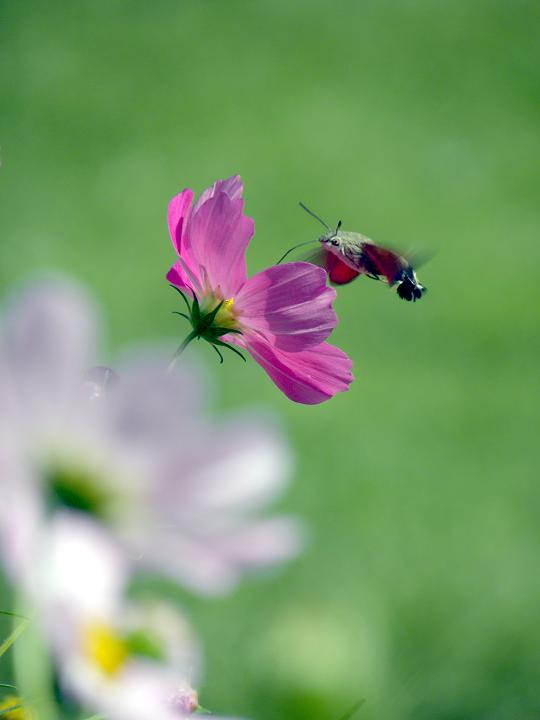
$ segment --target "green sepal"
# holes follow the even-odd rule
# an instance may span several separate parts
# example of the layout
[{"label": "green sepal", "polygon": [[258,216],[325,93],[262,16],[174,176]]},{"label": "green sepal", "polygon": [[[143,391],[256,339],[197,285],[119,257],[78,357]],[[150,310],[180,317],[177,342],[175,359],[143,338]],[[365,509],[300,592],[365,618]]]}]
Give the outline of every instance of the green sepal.
[{"label": "green sepal", "polygon": [[211,343],[216,342],[220,338],[225,335],[230,333],[237,334],[241,334],[243,333],[239,330],[232,329],[220,327],[210,327],[202,332],[201,335],[204,339]]},{"label": "green sepal", "polygon": [[192,290],[193,298],[191,305],[183,291],[174,285],[171,285],[182,297],[189,311],[189,316],[182,312],[176,311],[172,314],[176,314],[186,319],[191,323],[193,330],[179,347],[170,363],[169,368],[171,369],[179,356],[190,342],[195,339],[200,340],[201,338],[210,343],[218,355],[220,360],[220,365],[225,361],[217,346],[228,348],[240,357],[246,362],[246,359],[242,353],[230,345],[220,340],[222,336],[230,334],[243,335],[242,331],[235,328],[217,326],[213,326],[214,321],[225,302],[223,298],[209,313],[203,314],[196,294]]},{"label": "green sepal", "polygon": [[204,316],[203,321],[205,325],[211,326],[217,314],[223,305],[225,301],[221,300],[217,306],[210,312]]},{"label": "green sepal", "polygon": [[181,290],[177,287],[171,284],[171,287],[179,293],[183,299],[186,305],[189,312],[191,313],[191,307],[187,298],[183,291]]},{"label": "green sepal", "polygon": [[191,308],[191,314],[192,322],[193,326],[198,328],[201,322],[201,317],[200,306],[196,295],[193,292],[193,302]]},{"label": "green sepal", "polygon": [[217,344],[218,346],[227,348],[243,359],[244,362],[247,362],[246,359],[242,353],[236,348],[234,346],[217,339],[213,342],[214,348]]},{"label": "green sepal", "polygon": [[223,356],[216,345],[212,343],[210,343],[211,346],[215,351],[218,355],[220,360],[220,364],[223,364],[224,360]]},{"label": "green sepal", "polygon": [[219,332],[218,338],[222,335],[229,334],[229,333],[236,334],[243,334],[241,330],[231,328],[223,327],[216,327],[218,326],[211,328],[212,331]]}]

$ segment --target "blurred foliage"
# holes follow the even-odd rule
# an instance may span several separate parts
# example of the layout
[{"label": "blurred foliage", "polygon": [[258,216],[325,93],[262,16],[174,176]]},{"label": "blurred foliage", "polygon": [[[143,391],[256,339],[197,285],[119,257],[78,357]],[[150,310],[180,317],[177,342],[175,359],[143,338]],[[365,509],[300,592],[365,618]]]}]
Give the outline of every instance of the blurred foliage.
[{"label": "blurred foliage", "polygon": [[540,141],[540,8],[536,0],[403,0],[143,1],[7,2],[0,3],[1,292],[32,273],[59,268],[83,279],[102,301],[108,329],[108,351],[157,336],[181,339],[187,330],[171,312],[179,302],[162,277],[173,258],[164,220],[168,199],[186,185],[200,191],[217,178],[240,172],[246,183],[246,206],[258,228],[248,258],[252,272],[273,262],[291,245],[317,236],[321,228],[296,206],[301,199],[333,224],[337,220],[386,244],[436,252],[418,275],[430,292],[419,304],[406,304],[382,286],[363,278],[340,290],[337,302],[340,324],[332,338],[354,358],[357,379],[350,392],[316,408],[295,406],[280,395],[258,366],[231,357],[219,368],[210,347],[192,351],[210,370],[222,407],[270,406],[283,417],[298,458],[294,484],[282,507],[303,516],[311,528],[312,544],[302,559],[271,577],[247,583],[231,598],[210,601],[181,597],[203,637],[208,657],[202,703],[214,711],[266,720],[336,720],[361,698],[358,720],[510,720],[540,716],[538,404],[540,222],[538,216]]}]

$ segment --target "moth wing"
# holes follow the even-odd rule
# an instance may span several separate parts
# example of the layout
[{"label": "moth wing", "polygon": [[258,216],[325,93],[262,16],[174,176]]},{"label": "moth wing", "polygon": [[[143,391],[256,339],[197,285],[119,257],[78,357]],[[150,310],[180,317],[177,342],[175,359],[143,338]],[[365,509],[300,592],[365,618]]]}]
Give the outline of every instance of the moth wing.
[{"label": "moth wing", "polygon": [[321,245],[317,248],[303,256],[303,260],[312,263],[321,267],[327,271],[332,284],[339,285],[348,284],[358,276],[361,272],[353,269],[343,261],[335,254],[325,248]]},{"label": "moth wing", "polygon": [[313,250],[302,255],[301,261],[312,263],[326,270],[326,258],[327,252],[322,245],[318,244],[318,246]]},{"label": "moth wing", "polygon": [[352,268],[333,253],[329,251],[326,251],[326,267],[331,283],[337,285],[343,285],[351,282],[362,273],[361,272]]},{"label": "moth wing", "polygon": [[422,266],[429,262],[435,255],[435,251],[421,249],[423,250],[412,250],[402,254],[403,256],[414,269],[417,269]]},{"label": "moth wing", "polygon": [[397,253],[389,249],[370,243],[363,243],[362,248],[362,252],[363,262],[366,267],[367,274],[384,278],[390,286],[401,280],[404,268],[408,264],[406,260]]}]

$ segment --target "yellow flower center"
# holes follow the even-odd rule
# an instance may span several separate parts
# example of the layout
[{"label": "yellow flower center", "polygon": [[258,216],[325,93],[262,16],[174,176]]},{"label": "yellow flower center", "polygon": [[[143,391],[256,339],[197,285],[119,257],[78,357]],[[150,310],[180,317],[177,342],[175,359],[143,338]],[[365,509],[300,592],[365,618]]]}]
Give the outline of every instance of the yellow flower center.
[{"label": "yellow flower center", "polygon": [[128,658],[129,654],[129,649],[125,641],[111,628],[106,625],[99,623],[93,623],[86,628],[84,635],[84,649],[88,658],[92,660],[104,673],[111,676],[117,673],[122,667]]},{"label": "yellow flower center", "polygon": [[224,300],[218,296],[210,294],[202,301],[201,308],[202,313],[206,315],[214,310],[218,304],[222,302],[222,304],[216,315],[212,324],[215,327],[235,329],[239,329],[240,327],[234,307],[234,298],[232,297]]},{"label": "yellow flower center", "polygon": [[0,715],[3,720],[33,720],[34,717],[32,713],[29,709],[22,706],[22,701],[20,697],[13,695],[9,695],[0,700]]},{"label": "yellow flower center", "polygon": [[216,326],[221,327],[229,327],[233,329],[238,329],[238,324],[235,312],[233,308],[234,304],[234,298],[230,298],[225,300],[222,305],[216,316],[215,321]]}]

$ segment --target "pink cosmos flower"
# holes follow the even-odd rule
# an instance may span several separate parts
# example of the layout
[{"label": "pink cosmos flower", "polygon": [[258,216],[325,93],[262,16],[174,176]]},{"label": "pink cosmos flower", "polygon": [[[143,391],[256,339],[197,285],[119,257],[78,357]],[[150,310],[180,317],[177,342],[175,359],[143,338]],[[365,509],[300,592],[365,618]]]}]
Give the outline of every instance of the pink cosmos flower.
[{"label": "pink cosmos flower", "polygon": [[[307,405],[320,403],[347,389],[352,381],[351,361],[343,351],[325,342],[338,321],[332,306],[336,291],[326,286],[326,272],[310,263],[299,262],[273,266],[247,278],[245,253],[254,231],[254,221],[243,214],[243,186],[239,175],[215,182],[193,205],[194,192],[187,188],[171,200],[168,211],[168,222],[172,243],[178,257],[166,277],[185,297],[193,330],[179,349],[180,352],[193,338],[201,337],[210,342],[221,356],[218,348],[225,347],[237,351],[231,345],[246,349],[288,398]],[[192,297],[191,304],[185,295]]]}]

